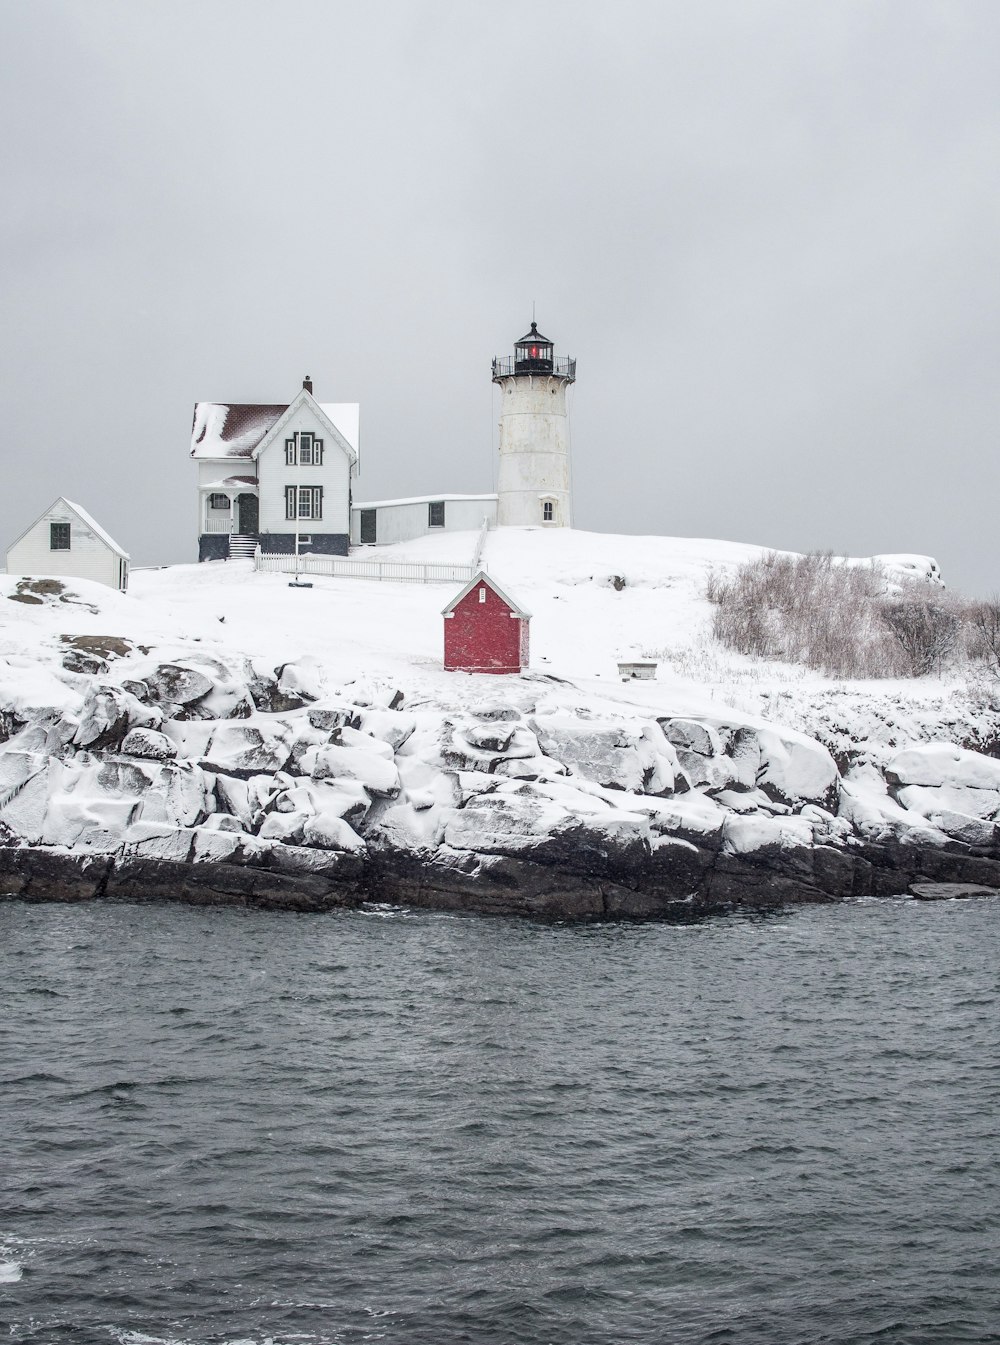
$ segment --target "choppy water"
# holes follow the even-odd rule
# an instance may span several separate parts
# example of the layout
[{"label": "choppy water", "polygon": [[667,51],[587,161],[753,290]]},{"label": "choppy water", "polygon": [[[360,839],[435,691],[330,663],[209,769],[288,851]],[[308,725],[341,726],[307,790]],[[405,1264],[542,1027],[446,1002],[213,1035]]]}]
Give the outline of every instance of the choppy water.
[{"label": "choppy water", "polygon": [[765,919],[719,919],[695,926],[540,927],[510,921],[380,912],[313,916],[170,908],[0,905],[0,1316],[14,1341],[111,1343],[478,1342],[903,1343],[1000,1341],[1000,936],[1000,902],[925,904],[897,901],[811,909]]}]

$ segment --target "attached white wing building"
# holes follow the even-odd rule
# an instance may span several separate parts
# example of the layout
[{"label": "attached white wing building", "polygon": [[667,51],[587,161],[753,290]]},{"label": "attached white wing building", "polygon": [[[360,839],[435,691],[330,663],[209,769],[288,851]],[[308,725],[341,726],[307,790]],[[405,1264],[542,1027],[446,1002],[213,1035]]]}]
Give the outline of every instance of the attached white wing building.
[{"label": "attached white wing building", "polygon": [[123,592],[128,589],[129,555],[82,507],[61,496],[7,549],[6,567],[8,574],[78,578],[102,583]]}]

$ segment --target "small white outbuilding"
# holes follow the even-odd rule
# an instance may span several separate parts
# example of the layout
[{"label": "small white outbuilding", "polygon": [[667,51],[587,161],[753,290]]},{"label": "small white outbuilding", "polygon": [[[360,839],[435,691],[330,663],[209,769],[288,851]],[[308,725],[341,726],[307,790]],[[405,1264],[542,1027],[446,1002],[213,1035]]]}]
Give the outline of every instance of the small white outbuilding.
[{"label": "small white outbuilding", "polygon": [[82,507],[62,497],[58,498],[6,551],[6,569],[9,574],[79,578],[103,583],[124,593],[127,589],[130,557]]}]

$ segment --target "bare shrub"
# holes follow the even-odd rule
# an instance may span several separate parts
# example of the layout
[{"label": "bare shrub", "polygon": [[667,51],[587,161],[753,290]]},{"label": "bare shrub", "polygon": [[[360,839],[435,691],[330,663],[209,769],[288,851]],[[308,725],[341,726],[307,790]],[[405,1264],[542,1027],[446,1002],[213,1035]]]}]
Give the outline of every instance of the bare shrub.
[{"label": "bare shrub", "polygon": [[725,586],[725,582],[722,572],[711,566],[707,571],[705,583],[705,596],[711,602],[715,603]]},{"label": "bare shrub", "polygon": [[970,604],[967,610],[967,647],[970,658],[984,660],[995,674],[1000,674],[1000,595],[993,594],[988,599]]},{"label": "bare shrub", "polygon": [[924,591],[924,586],[907,585],[902,594],[884,602],[881,607],[881,619],[898,644],[906,661],[908,673],[913,676],[923,676],[936,670],[940,672],[944,661],[952,655],[959,642],[962,624],[960,608],[937,593],[932,595]]},{"label": "bare shrub", "polygon": [[880,617],[887,580],[879,565],[848,565],[834,559],[830,552],[796,556],[768,553],[738,568],[728,580],[713,579],[714,602],[713,633],[723,644],[743,654],[801,664],[837,678],[866,678],[905,675],[910,671],[907,657],[890,627]]}]

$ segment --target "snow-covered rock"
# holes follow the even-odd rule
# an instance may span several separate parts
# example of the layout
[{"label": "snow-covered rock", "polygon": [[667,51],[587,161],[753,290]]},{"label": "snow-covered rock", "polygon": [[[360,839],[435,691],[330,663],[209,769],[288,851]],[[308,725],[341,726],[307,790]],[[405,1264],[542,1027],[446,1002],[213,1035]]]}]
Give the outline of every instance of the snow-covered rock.
[{"label": "snow-covered rock", "polygon": [[292,735],[288,726],[280,721],[268,723],[256,716],[253,722],[245,720],[229,721],[215,725],[203,752],[205,768],[211,770],[256,773],[268,773],[282,770],[290,758]]},{"label": "snow-covered rock", "polygon": [[979,789],[1000,789],[1000,760],[971,751],[964,750],[947,743],[929,743],[911,747],[893,756],[886,766],[885,776],[890,785],[945,786]]},{"label": "snow-covered rock", "polygon": [[130,730],[122,741],[121,750],[123,754],[156,760],[168,760],[176,757],[178,748],[163,734],[152,729],[136,727]]},{"label": "snow-covered rock", "polygon": [[561,763],[573,774],[607,787],[637,793],[672,793],[680,768],[674,749],[664,736],[658,725],[583,719],[562,713],[533,717],[531,725],[543,754]]},{"label": "snow-covered rock", "polygon": [[374,796],[392,798],[398,794],[400,787],[399,773],[393,761],[363,746],[351,745],[340,746],[331,744],[317,750],[312,776],[316,780],[343,780],[356,781]]}]

